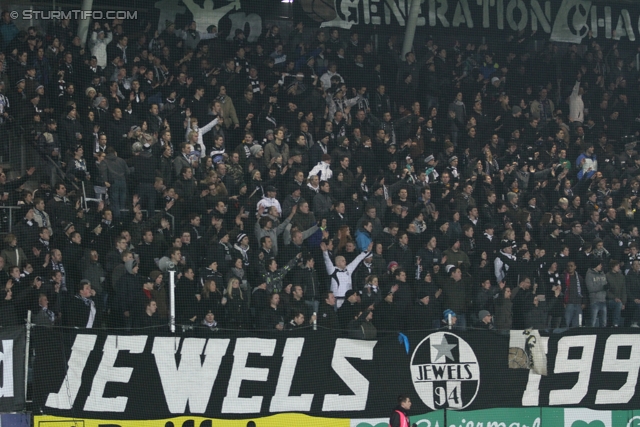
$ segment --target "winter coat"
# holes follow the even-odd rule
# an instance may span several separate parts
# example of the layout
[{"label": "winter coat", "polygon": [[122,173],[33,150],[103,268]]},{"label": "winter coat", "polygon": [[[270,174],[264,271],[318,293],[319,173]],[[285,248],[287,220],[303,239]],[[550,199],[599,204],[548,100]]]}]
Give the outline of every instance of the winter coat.
[{"label": "winter coat", "polygon": [[101,279],[103,279],[106,277],[106,273],[104,269],[100,263],[91,261],[92,262],[86,262],[82,269],[82,279],[89,280],[93,289],[99,294],[100,294],[104,291]]},{"label": "winter coat", "polygon": [[501,329],[506,330],[511,329],[512,325],[513,317],[512,308],[513,304],[511,299],[507,299],[500,295],[496,303],[496,309],[494,317],[494,324],[497,329]]},{"label": "winter coat", "polygon": [[607,293],[605,287],[607,284],[606,274],[602,271],[597,271],[593,269],[588,269],[586,277],[586,284],[589,292],[589,296],[590,304],[605,302]]},{"label": "winter coat", "polygon": [[3,250],[0,254],[5,261],[5,270],[8,271],[10,267],[19,266],[17,267],[22,267],[22,264],[26,263],[27,258],[22,248],[15,246],[17,247],[8,247]]},{"label": "winter coat", "polygon": [[263,281],[267,283],[267,290],[269,293],[274,292],[280,292],[284,288],[283,281],[285,277],[291,269],[295,266],[297,262],[297,258],[294,258],[289,261],[287,265],[275,271],[267,271],[265,268],[263,263],[260,263],[261,274],[263,278]]},{"label": "winter coat", "polygon": [[318,175],[321,181],[326,181],[330,180],[333,176],[333,172],[331,169],[331,165],[323,161],[321,161],[309,172],[309,176]]},{"label": "winter coat", "polygon": [[636,299],[640,299],[640,274],[636,273],[632,269],[627,275],[625,280],[627,291],[627,296],[628,300],[633,302]]},{"label": "winter coat", "polygon": [[141,278],[136,275],[132,274],[132,266],[133,261],[130,260],[125,263],[125,269],[128,271],[118,281],[116,288],[116,298],[117,312],[122,313],[133,310],[132,304],[135,300],[134,296],[140,291],[142,287]]},{"label": "winter coat", "polygon": [[615,273],[611,271],[606,274],[607,282],[610,286],[607,292],[607,300],[614,300],[617,298],[621,299],[623,305],[626,305],[627,301],[627,292],[624,274],[621,272]]},{"label": "winter coat", "polygon": [[111,183],[118,182],[126,184],[126,177],[130,174],[130,170],[126,162],[115,154],[111,153],[106,155],[105,162],[107,170],[107,182]]},{"label": "winter coat", "polygon": [[445,309],[450,309],[457,313],[462,314],[466,313],[468,299],[467,297],[466,290],[467,286],[463,280],[456,282],[452,279],[448,279],[443,286],[444,306]]},{"label": "winter coat", "polygon": [[356,235],[355,236],[358,250],[362,251],[366,251],[367,250],[369,245],[372,241],[372,238],[369,232],[365,230],[361,229],[356,231]]},{"label": "winter coat", "polygon": [[103,68],[107,66],[107,45],[113,40],[113,36],[112,32],[108,31],[103,39],[99,39],[97,31],[93,31],[89,42],[89,46],[91,51],[92,56],[95,56],[97,60],[97,65]]},{"label": "winter coat", "polygon": [[316,195],[314,197],[313,203],[314,209],[314,213],[318,219],[326,215],[328,215],[331,210],[333,202],[329,193],[325,193],[321,191]]}]

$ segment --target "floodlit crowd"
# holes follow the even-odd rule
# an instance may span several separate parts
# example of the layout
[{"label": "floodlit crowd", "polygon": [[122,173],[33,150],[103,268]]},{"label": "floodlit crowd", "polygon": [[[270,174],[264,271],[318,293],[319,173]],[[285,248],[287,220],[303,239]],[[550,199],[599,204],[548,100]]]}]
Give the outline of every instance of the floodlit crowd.
[{"label": "floodlit crowd", "polygon": [[5,10],[0,23],[0,136],[23,135],[29,149],[37,153],[23,176],[7,179],[8,170],[0,174],[1,205],[17,207],[10,222],[6,209],[0,218],[5,241],[0,256],[0,325],[20,324],[31,309],[35,324],[118,328],[165,327],[169,321],[169,276],[175,271],[176,324],[209,328],[287,330],[308,327],[344,330],[357,337],[375,336],[376,332],[454,327],[487,329],[636,326],[640,320],[640,158],[635,147],[640,128],[637,55],[614,40],[586,36],[581,45],[541,43],[533,50],[532,35],[512,33],[499,43],[417,36],[411,53],[400,54],[401,35],[375,40],[357,30],[309,29],[297,21],[285,36],[277,25],[268,25],[256,42],[248,42],[243,32],[166,21],[160,32],[148,23],[114,21],[92,22],[84,47],[69,19],[20,32]]}]

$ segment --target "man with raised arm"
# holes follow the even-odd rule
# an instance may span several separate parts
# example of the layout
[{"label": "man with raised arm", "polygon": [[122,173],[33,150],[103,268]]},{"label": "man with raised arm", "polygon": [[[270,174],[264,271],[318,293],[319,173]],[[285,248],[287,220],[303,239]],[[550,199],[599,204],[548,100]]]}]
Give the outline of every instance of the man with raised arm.
[{"label": "man with raised arm", "polygon": [[352,289],[352,275],[357,267],[371,252],[374,244],[370,243],[366,250],[356,257],[351,263],[347,265],[344,256],[337,256],[335,259],[335,265],[329,257],[326,244],[323,242],[321,245],[327,273],[331,278],[331,285],[330,290],[334,293],[336,300],[336,308],[340,308],[345,300],[345,295],[347,291]]}]

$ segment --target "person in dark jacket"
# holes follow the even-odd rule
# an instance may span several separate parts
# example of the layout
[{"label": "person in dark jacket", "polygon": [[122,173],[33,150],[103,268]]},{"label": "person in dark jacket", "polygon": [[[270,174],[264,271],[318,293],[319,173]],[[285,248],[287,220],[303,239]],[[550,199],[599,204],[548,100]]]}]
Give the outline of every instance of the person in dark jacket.
[{"label": "person in dark jacket", "polygon": [[125,264],[126,273],[119,279],[116,285],[116,293],[117,307],[115,311],[115,323],[121,327],[131,327],[132,317],[132,304],[137,291],[139,291],[141,287],[140,279],[138,275],[139,267],[137,261],[130,259]]},{"label": "person in dark jacket", "polygon": [[225,305],[226,311],[226,323],[228,328],[235,329],[248,329],[251,325],[248,306],[245,295],[240,286],[240,281],[236,278],[231,278],[228,283],[225,295],[227,301]]},{"label": "person in dark jacket", "polygon": [[[134,294],[134,300],[132,303],[133,310],[131,314],[132,322],[133,327],[140,328],[140,327],[153,326],[153,321],[149,318],[152,317],[159,318],[155,314],[157,310],[157,305],[151,293],[154,287],[154,281],[150,277],[144,278],[142,286],[136,294]],[[155,308],[149,308],[149,304],[153,300]]]},{"label": "person in dark jacket", "polygon": [[157,315],[157,302],[153,299],[147,299],[144,312],[142,315],[139,322],[139,326],[142,328],[146,328],[160,326],[165,322]]},{"label": "person in dark jacket", "polygon": [[373,320],[375,326],[377,330],[390,331],[398,331],[399,327],[397,319],[398,317],[398,309],[394,302],[394,293],[390,291],[384,298],[383,301],[376,305],[375,312],[375,316]]},{"label": "person in dark jacket", "polygon": [[548,317],[547,327],[555,328],[561,327],[560,326],[564,312],[561,274],[557,272],[558,266],[556,262],[552,262],[546,272],[540,272],[540,284],[537,293],[541,295],[545,295]]},{"label": "person in dark jacket", "polygon": [[375,305],[379,303],[382,299],[382,292],[379,286],[379,278],[375,275],[368,275],[364,281],[364,285],[363,289],[359,291],[362,307],[368,309],[374,309]]},{"label": "person in dark jacket", "polygon": [[418,294],[416,303],[412,307],[412,315],[410,329],[416,329],[420,330],[431,329],[438,320],[439,316],[435,309],[433,304],[431,304],[431,299],[436,296],[431,291],[423,290]]},{"label": "person in dark jacket", "polygon": [[113,212],[115,221],[121,218],[121,210],[126,207],[127,193],[127,178],[130,174],[130,170],[127,164],[123,159],[119,157],[114,147],[108,147],[106,151],[106,156],[105,161],[107,169],[107,180],[105,183],[109,190],[109,199],[111,202],[111,208]]},{"label": "person in dark jacket", "polygon": [[583,309],[585,305],[585,299],[587,294],[586,281],[576,271],[576,263],[570,260],[567,264],[565,273],[562,276],[565,310],[565,321],[567,327],[576,327],[580,326],[579,321],[581,317]]},{"label": "person in dark jacket", "polygon": [[610,260],[610,271],[606,275],[607,283],[609,284],[609,288],[607,291],[607,308],[612,314],[612,319],[614,327],[623,326],[623,321],[621,313],[622,309],[627,303],[627,295],[625,283],[625,277],[621,270],[621,263],[616,260]]},{"label": "person in dark jacket", "polygon": [[514,291],[513,304],[513,329],[526,329],[528,326],[526,321],[529,313],[534,307],[533,303],[534,297],[533,293],[530,291],[531,285],[531,280],[527,277],[522,277],[518,286]]},{"label": "person in dark jacket", "polygon": [[511,298],[511,288],[506,287],[501,290],[496,301],[496,310],[494,318],[494,324],[497,329],[503,330],[507,330],[511,329],[512,325],[513,316],[512,309],[513,304]]},{"label": "person in dark jacket", "polygon": [[404,395],[400,395],[397,400],[398,404],[392,413],[389,422],[389,427],[407,427],[410,425],[410,421],[408,413],[411,408],[412,403],[409,397]]},{"label": "person in dark jacket", "polygon": [[[143,150],[137,153],[130,159],[129,163],[133,168],[133,182],[137,184],[137,194],[139,195],[142,206],[142,208],[147,210],[147,217],[153,217],[155,213],[156,197],[156,191],[154,187],[155,177],[158,176],[159,164],[157,157],[153,155],[151,148],[143,146]],[[170,183],[166,182],[167,186]]]},{"label": "person in dark jacket", "polygon": [[100,312],[96,308],[95,304],[92,298],[95,296],[95,291],[91,288],[91,284],[86,280],[81,280],[78,292],[64,304],[62,317],[64,325],[80,328],[92,328],[100,325]]},{"label": "person in dark jacket", "polygon": [[222,303],[223,299],[223,295],[218,289],[216,282],[213,280],[209,279],[204,282],[204,285],[200,293],[200,297],[198,303],[198,319],[204,319],[208,313],[212,313],[218,325],[222,326],[221,321],[223,319],[224,307]]},{"label": "person in dark jacket", "polygon": [[481,329],[490,330],[495,329],[495,325],[493,323],[493,318],[491,314],[488,310],[480,310],[478,313],[478,319],[479,319],[476,325],[477,328]]},{"label": "person in dark jacket", "polygon": [[[490,312],[494,312],[494,302],[495,298],[502,288],[503,288],[507,285],[503,282],[500,282],[500,287],[492,287],[490,279],[487,279],[482,282],[480,290],[478,291],[474,300],[474,313],[477,313],[482,310],[486,310]],[[478,318],[479,321],[483,319]]]},{"label": "person in dark jacket", "polygon": [[303,267],[296,267],[292,270],[293,276],[293,283],[301,285],[303,289],[305,302],[313,312],[319,312],[320,298],[323,291],[315,269],[315,261],[311,253],[304,253],[302,260]]},{"label": "person in dark jacket", "polygon": [[325,328],[332,329],[338,329],[339,327],[338,318],[336,314],[335,308],[336,300],[333,292],[327,292],[326,296],[319,306],[318,312],[318,326]]},{"label": "person in dark jacket", "polygon": [[444,297],[443,308],[453,310],[457,315],[457,325],[461,328],[465,328],[467,323],[466,313],[470,298],[469,297],[467,291],[468,286],[463,279],[461,269],[457,267],[452,267],[449,272],[450,276],[448,280],[445,281],[442,288]]},{"label": "person in dark jacket", "polygon": [[192,268],[187,268],[178,281],[175,292],[176,308],[176,323],[181,323],[188,324],[196,322],[198,318],[197,297],[199,287],[195,279],[195,275]]},{"label": "person in dark jacket", "polygon": [[640,319],[640,260],[634,260],[632,263],[632,267],[626,277],[627,298],[629,302],[629,308],[633,315],[632,320],[631,327],[639,327]]},{"label": "person in dark jacket", "polygon": [[296,310],[292,312],[292,317],[290,321],[285,325],[285,330],[289,331],[294,330],[296,330],[302,327],[305,323],[305,315],[298,311]]},{"label": "person in dark jacket", "polygon": [[341,330],[342,329],[347,329],[348,324],[356,317],[361,310],[360,300],[359,296],[355,291],[351,289],[345,293],[345,301],[341,307],[337,311],[337,315]]},{"label": "person in dark jacket", "polygon": [[285,312],[279,307],[280,303],[280,295],[277,293],[272,293],[269,302],[269,307],[262,310],[259,314],[258,320],[256,325],[258,329],[269,330],[276,330],[280,331],[284,330]]}]

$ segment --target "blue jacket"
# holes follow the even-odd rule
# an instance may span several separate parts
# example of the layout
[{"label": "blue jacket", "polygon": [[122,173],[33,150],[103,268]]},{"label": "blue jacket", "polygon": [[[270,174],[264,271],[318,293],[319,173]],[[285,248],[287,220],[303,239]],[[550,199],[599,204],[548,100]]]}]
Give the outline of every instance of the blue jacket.
[{"label": "blue jacket", "polygon": [[[597,160],[597,156],[594,154],[591,156],[586,155],[586,153],[582,153],[576,160],[576,166],[579,170],[577,175],[578,179],[582,179],[586,173],[586,178],[590,178],[594,174],[597,172],[598,163]],[[583,158],[586,164],[582,165]],[[592,169],[589,171],[587,170]]]},{"label": "blue jacket", "polygon": [[358,250],[362,251],[366,251],[367,250],[369,245],[372,241],[372,239],[370,233],[365,230],[360,229],[356,231],[356,242]]}]

